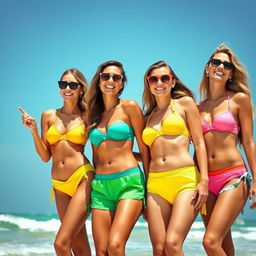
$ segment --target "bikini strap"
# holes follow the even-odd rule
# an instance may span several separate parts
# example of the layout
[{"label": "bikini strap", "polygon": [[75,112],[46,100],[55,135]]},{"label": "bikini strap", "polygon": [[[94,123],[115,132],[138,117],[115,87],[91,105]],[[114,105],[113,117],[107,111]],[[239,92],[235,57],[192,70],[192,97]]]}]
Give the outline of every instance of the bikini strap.
[{"label": "bikini strap", "polygon": [[227,96],[228,104],[228,111],[230,111],[230,97],[228,93],[227,92],[226,98]]},{"label": "bikini strap", "polygon": [[198,108],[200,112],[203,104],[207,99],[204,100],[199,102],[198,107]]},{"label": "bikini strap", "polygon": [[148,118],[146,124],[146,128],[148,125],[148,123],[151,117],[155,111],[156,109],[156,107],[155,107],[150,114]]},{"label": "bikini strap", "polygon": [[173,101],[173,99],[171,99],[170,102],[171,109],[173,113],[175,113],[175,109]]},{"label": "bikini strap", "polygon": [[59,111],[57,110],[56,109],[57,114],[55,119],[53,123],[51,124],[54,125],[59,117],[60,114],[62,110],[62,107]]}]

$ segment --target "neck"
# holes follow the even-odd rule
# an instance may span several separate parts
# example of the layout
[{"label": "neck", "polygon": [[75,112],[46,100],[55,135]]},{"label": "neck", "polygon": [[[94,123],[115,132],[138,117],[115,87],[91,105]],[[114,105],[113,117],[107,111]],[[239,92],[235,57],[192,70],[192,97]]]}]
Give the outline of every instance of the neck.
[{"label": "neck", "polygon": [[103,100],[106,112],[107,111],[108,111],[112,109],[117,105],[118,105],[118,104],[120,100],[119,98],[115,96],[113,97],[107,97],[103,95]]},{"label": "neck", "polygon": [[80,110],[79,110],[77,102],[76,103],[72,102],[64,102],[64,106],[62,107],[62,111],[61,111],[62,113],[70,115],[71,114],[80,114]]},{"label": "neck", "polygon": [[211,81],[210,80],[209,87],[209,92],[208,99],[213,100],[217,99],[218,98],[227,94],[227,91],[225,87],[225,84],[219,82]]},{"label": "neck", "polygon": [[169,95],[165,97],[156,97],[157,109],[160,110],[166,109],[167,106],[169,106],[171,100],[171,96]]}]

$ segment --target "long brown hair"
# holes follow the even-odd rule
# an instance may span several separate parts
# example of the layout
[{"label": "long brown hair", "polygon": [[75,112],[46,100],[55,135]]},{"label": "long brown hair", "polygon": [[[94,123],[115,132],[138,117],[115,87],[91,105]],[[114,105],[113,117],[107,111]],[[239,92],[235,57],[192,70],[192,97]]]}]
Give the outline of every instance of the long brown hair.
[{"label": "long brown hair", "polygon": [[104,109],[104,104],[103,100],[102,93],[99,86],[100,75],[106,67],[110,66],[114,66],[118,67],[121,71],[122,77],[122,85],[123,85],[118,94],[118,96],[120,96],[124,88],[125,83],[127,82],[127,78],[124,71],[123,66],[120,62],[113,60],[102,63],[100,66],[99,66],[91,82],[87,98],[88,106],[88,129],[90,129],[93,127],[97,126],[100,121],[105,108]]},{"label": "long brown hair", "polygon": [[164,61],[158,61],[150,66],[147,70],[144,76],[144,88],[142,100],[143,104],[143,109],[145,116],[149,115],[153,110],[156,106],[156,101],[155,96],[151,93],[147,78],[149,76],[153,69],[156,69],[161,67],[165,67],[169,68],[171,74],[176,81],[175,85],[171,90],[171,98],[175,99],[180,98],[186,96],[188,96],[194,99],[195,99],[193,92],[180,80],[169,65]]},{"label": "long brown hair", "polygon": [[[218,53],[224,53],[228,55],[232,64],[234,65],[234,67],[232,71],[233,75],[231,80],[229,79],[226,83],[226,89],[233,92],[242,92],[249,96],[249,97],[251,101],[251,95],[249,87],[248,79],[248,75],[243,65],[239,60],[232,50],[226,45],[223,44],[217,47],[217,48],[211,56],[206,64],[203,74],[203,76],[200,85],[200,94],[203,99],[208,97],[209,95],[209,78],[206,73],[206,68],[209,64],[212,58]],[[251,102],[251,103],[253,107],[252,100]]]},{"label": "long brown hair", "polygon": [[88,84],[86,79],[82,73],[78,70],[74,68],[69,68],[71,69],[68,69],[61,75],[60,80],[62,80],[62,79],[65,75],[70,74],[74,76],[76,80],[80,83],[82,90],[82,94],[79,98],[78,103],[79,110],[83,113],[87,112],[88,108],[87,106],[86,97],[88,90]]}]

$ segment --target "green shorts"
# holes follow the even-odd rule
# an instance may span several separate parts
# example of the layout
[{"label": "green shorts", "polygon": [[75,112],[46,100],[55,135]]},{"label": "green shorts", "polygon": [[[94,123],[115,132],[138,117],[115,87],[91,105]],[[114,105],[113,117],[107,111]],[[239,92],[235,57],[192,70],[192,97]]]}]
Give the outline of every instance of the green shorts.
[{"label": "green shorts", "polygon": [[145,200],[144,177],[142,171],[137,167],[128,170],[116,173],[103,175],[99,174],[96,174],[94,179],[92,182],[91,207],[92,208],[107,210],[111,211],[115,211],[119,200],[124,199],[135,199],[139,200],[141,199]]}]

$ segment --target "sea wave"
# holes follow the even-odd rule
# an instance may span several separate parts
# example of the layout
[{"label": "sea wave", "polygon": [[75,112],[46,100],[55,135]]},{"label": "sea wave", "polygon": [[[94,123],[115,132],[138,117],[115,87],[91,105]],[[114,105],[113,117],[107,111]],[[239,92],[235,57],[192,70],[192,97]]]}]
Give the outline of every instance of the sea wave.
[{"label": "sea wave", "polygon": [[[42,221],[42,216],[36,215],[26,215],[4,214],[0,214],[0,231],[5,232],[5,231],[26,230],[30,232],[52,232],[56,233],[60,226],[60,221],[54,215],[45,217]],[[256,226],[254,222],[252,226],[249,222],[250,226],[246,226],[246,222],[235,224],[232,228],[232,232],[234,239],[241,238],[249,240],[256,240]],[[202,239],[205,231],[203,221],[195,221],[192,226],[188,235],[188,238],[193,239]],[[135,230],[144,230],[147,232],[148,227],[148,223],[141,218],[138,221],[135,226]],[[86,222],[86,226],[88,235],[92,236],[91,221],[89,218]]]},{"label": "sea wave", "polygon": [[[44,221],[40,221],[23,217],[12,215],[7,214],[7,215],[0,214],[0,222],[11,224],[19,228],[20,229],[27,229],[32,232],[37,231],[53,232],[57,231],[60,225],[60,221],[56,219],[52,219]],[[6,228],[8,228],[8,226],[3,227]]]}]

